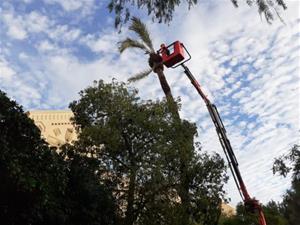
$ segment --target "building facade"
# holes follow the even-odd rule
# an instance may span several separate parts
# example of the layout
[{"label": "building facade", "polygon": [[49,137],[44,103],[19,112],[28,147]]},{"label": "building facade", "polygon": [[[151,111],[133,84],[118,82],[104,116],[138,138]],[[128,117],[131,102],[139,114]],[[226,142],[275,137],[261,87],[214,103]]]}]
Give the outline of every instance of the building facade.
[{"label": "building facade", "polygon": [[34,122],[36,126],[40,129],[42,137],[48,142],[50,146],[59,147],[66,143],[70,143],[76,140],[77,136],[74,125],[72,124],[71,119],[74,116],[71,110],[38,110],[36,111],[29,111],[27,114]]},{"label": "building facade", "polygon": [[223,216],[224,215],[230,217],[230,216],[234,216],[236,213],[236,212],[235,208],[231,206],[228,204],[222,203],[221,208]]}]

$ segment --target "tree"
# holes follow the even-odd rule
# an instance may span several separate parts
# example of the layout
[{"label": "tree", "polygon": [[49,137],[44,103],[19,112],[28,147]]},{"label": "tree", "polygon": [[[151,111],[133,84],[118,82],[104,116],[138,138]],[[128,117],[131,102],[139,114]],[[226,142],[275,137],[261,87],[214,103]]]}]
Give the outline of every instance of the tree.
[{"label": "tree", "polygon": [[[265,215],[267,224],[278,225],[295,225],[300,223],[299,217],[300,205],[300,154],[299,145],[294,145],[291,150],[289,154],[285,155],[275,159],[273,166],[273,172],[274,174],[278,173],[282,176],[286,177],[291,171],[292,175],[292,186],[290,190],[285,194],[281,203],[277,203],[273,201],[268,202],[267,204],[263,206],[263,210]],[[257,219],[243,209],[243,207],[241,204],[237,206],[237,215],[229,218],[222,218],[220,225],[225,225],[246,224],[244,225],[256,224],[258,225]]]},{"label": "tree", "polygon": [[[71,103],[70,107],[74,113],[74,120],[80,130],[79,140],[74,147],[79,154],[95,158],[98,166],[95,172],[99,175],[101,183],[113,190],[115,199],[118,204],[120,213],[123,218],[121,222],[126,225],[139,224],[147,225],[154,224],[183,224],[182,218],[186,215],[186,210],[190,210],[184,224],[215,224],[211,221],[217,219],[212,215],[219,210],[220,199],[224,197],[223,185],[227,179],[224,162],[217,153],[210,157],[207,153],[197,154],[199,148],[194,148],[193,138],[196,134],[196,126],[184,120],[180,127],[176,127],[173,117],[166,102],[150,101],[142,102],[138,99],[136,90],[128,91],[126,85],[115,82],[105,85],[102,80],[93,84],[95,85],[80,92],[80,99]],[[187,170],[186,186],[190,205],[188,209],[183,208],[181,195],[182,187],[181,161],[184,157],[179,156],[184,153],[178,148],[177,131],[184,135],[192,145],[186,162]]]},{"label": "tree", "polygon": [[4,92],[0,91],[0,192],[0,216],[1,224],[12,225],[29,225],[52,224],[71,225],[81,224],[92,225],[99,224],[108,225],[115,224],[114,203],[109,192],[102,186],[99,183],[93,172],[93,162],[88,158],[76,154],[72,154],[71,147],[65,147],[68,151],[63,151],[59,154],[54,149],[50,149],[47,143],[41,139],[41,135],[39,130],[23,111],[21,107],[9,99]]},{"label": "tree", "polygon": [[0,152],[0,209],[0,214],[1,222],[5,224],[39,224],[52,214],[60,215],[60,210],[55,207],[57,203],[56,196],[64,189],[65,183],[64,170],[62,166],[62,161],[55,152],[51,151],[46,143],[40,138],[40,132],[31,119],[26,116],[21,107],[17,105],[14,101],[9,100],[4,92],[0,91]]},{"label": "tree", "polygon": [[292,173],[292,180],[291,189],[287,191],[285,195],[283,200],[282,205],[284,209],[284,213],[290,225],[300,224],[299,212],[300,210],[300,149],[300,145],[294,145],[291,149],[289,153],[280,157],[276,159],[273,165],[273,174],[278,173],[285,177],[290,173]]},{"label": "tree", "polygon": [[83,225],[81,224],[90,225],[118,225],[118,219],[117,208],[114,200],[112,194],[106,186],[99,183],[100,176],[95,172],[98,164],[97,159],[86,156],[77,152],[75,147],[70,145],[66,145],[61,148],[60,156],[65,159],[66,176],[67,176],[66,188],[63,195],[62,207],[64,208],[65,218],[64,224],[69,225]]},{"label": "tree", "polygon": [[[223,215],[219,223],[219,225],[237,225],[241,224],[248,225],[259,225],[259,221],[258,220],[257,215],[254,214],[246,210],[243,203],[239,203],[236,207],[236,215],[230,216]],[[271,201],[264,205],[263,208],[265,217],[268,225],[288,225],[287,221],[284,216],[281,209],[281,204],[277,203],[273,201]]]},{"label": "tree", "polygon": [[129,79],[130,82],[134,82],[144,78],[148,76],[152,72],[156,73],[160,83],[162,89],[165,95],[171,111],[176,119],[179,119],[179,114],[178,110],[177,105],[171,92],[171,89],[163,72],[164,68],[161,56],[155,52],[149,32],[146,26],[139,18],[133,17],[131,20],[131,24],[128,29],[132,31],[139,37],[140,40],[134,40],[130,38],[127,38],[119,43],[119,49],[120,53],[124,52],[127,49],[132,48],[136,48],[140,49],[149,55],[149,63],[150,69],[146,70],[135,75]]},{"label": "tree", "polygon": [[169,109],[172,115],[175,131],[174,131],[177,135],[174,147],[178,153],[180,164],[178,167],[180,170],[180,182],[181,184],[178,188],[178,193],[181,199],[182,215],[181,219],[181,224],[185,224],[189,219],[191,212],[191,202],[189,198],[188,177],[189,171],[188,165],[192,155],[193,149],[193,134],[185,132],[184,125],[180,118],[178,105],[177,105],[171,92],[171,89],[163,72],[164,68],[161,56],[155,52],[150,35],[144,23],[139,19],[133,16],[132,22],[129,28],[132,31],[138,36],[140,40],[135,40],[128,38],[121,42],[120,43],[119,49],[121,53],[125,50],[129,48],[137,48],[143,50],[147,54],[149,54],[149,58],[148,62],[150,67],[151,68],[134,76],[129,79],[129,81],[136,81],[144,78],[148,76],[152,71],[157,74],[160,82],[161,87],[166,97]]},{"label": "tree", "polygon": [[[110,0],[108,6],[109,11],[115,13],[115,27],[119,27],[128,21],[131,15],[130,8],[134,6],[140,9],[146,9],[149,15],[154,19],[158,20],[159,23],[163,22],[168,23],[172,20],[174,12],[177,7],[184,2],[186,2],[189,8],[194,5],[198,4],[198,0],[188,0],[184,1],[176,0],[163,0],[165,1],[157,0],[142,0],[138,1],[132,0],[125,0],[121,1],[117,0]],[[278,7],[282,7],[283,9],[287,9],[287,7],[284,0],[246,0],[246,3],[250,6],[254,5],[257,7],[259,14],[264,14],[266,21],[270,24],[274,19],[274,15],[277,15],[279,17]],[[238,7],[240,1],[236,0],[231,0],[231,1],[235,7]]]},{"label": "tree", "polygon": [[222,225],[237,225],[241,224],[248,225],[259,225],[257,215],[253,214],[246,210],[244,204],[242,203],[238,203],[236,207],[236,215],[229,217],[228,217],[223,221]]},{"label": "tree", "polygon": [[288,222],[284,216],[282,208],[282,204],[278,203],[277,203],[274,201],[270,201],[264,206],[263,207],[264,213],[266,218],[267,224],[278,225],[288,225]]}]

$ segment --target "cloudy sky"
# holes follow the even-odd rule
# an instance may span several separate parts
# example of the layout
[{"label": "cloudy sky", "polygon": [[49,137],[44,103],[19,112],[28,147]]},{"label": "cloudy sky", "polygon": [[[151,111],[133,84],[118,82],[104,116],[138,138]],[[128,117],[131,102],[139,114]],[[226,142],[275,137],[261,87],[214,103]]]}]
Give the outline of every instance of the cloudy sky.
[{"label": "cloudy sky", "polygon": [[[282,13],[285,24],[276,19],[273,25],[268,25],[265,20],[261,19],[256,9],[242,4],[239,9],[235,9],[228,0],[209,1],[202,0],[200,4],[188,11],[187,6],[183,5],[177,9],[173,21],[168,25],[154,23],[141,10],[132,13],[142,18],[148,26],[157,47],[162,43],[169,43],[180,39],[190,51],[192,58],[187,64],[209,97],[218,107],[240,165],[240,169],[250,193],[264,203],[272,199],[278,201],[289,186],[289,180],[272,175],[271,169],[274,158],[288,151],[291,146],[299,141],[300,119],[300,77],[299,73],[300,29],[299,0],[287,1],[288,10]],[[42,109],[66,109],[70,101],[78,98],[78,92],[96,80],[102,79],[108,82],[114,78],[125,82],[129,76],[147,68],[146,56],[138,51],[129,51],[119,56],[116,43],[129,35],[125,25],[120,34],[113,27],[113,16],[108,13],[106,7],[107,1],[87,0],[5,0],[0,2],[0,88],[19,103],[23,105],[25,110]],[[204,104],[183,73],[181,68],[166,70],[166,75],[175,96],[180,96],[182,101],[181,117],[197,123],[200,141],[204,150],[218,152],[224,157],[215,131]],[[145,99],[159,99],[164,97],[157,79],[153,73],[146,79],[134,84],[140,91],[141,97]],[[241,200],[231,178],[226,188],[233,205]]]}]

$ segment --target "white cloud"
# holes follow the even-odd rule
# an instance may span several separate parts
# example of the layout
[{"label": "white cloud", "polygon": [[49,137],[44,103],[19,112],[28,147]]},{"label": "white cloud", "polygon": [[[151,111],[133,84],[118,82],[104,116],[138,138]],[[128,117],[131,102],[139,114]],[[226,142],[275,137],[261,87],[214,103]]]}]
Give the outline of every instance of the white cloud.
[{"label": "white cloud", "polygon": [[47,30],[51,24],[51,21],[44,15],[36,11],[32,11],[32,12],[25,16],[24,21],[24,25],[29,32],[37,33],[39,32],[43,32]]},{"label": "white cloud", "polygon": [[71,28],[67,25],[63,24],[65,25],[58,25],[53,28],[47,32],[50,38],[51,38],[57,41],[66,42],[71,42],[76,40],[80,36],[81,32],[81,30],[76,28]]},{"label": "white cloud", "polygon": [[39,44],[37,48],[39,51],[44,52],[50,51],[57,50],[58,47],[53,45],[54,44],[51,44],[48,40],[44,40],[40,43]]},{"label": "white cloud", "polygon": [[[7,60],[2,56],[0,56],[0,85],[1,83],[0,89],[8,93],[13,99],[16,99],[21,102],[23,106],[28,107],[33,104],[40,104],[42,95],[42,90],[38,87],[44,83],[41,80],[37,79],[37,76],[33,77],[29,77],[30,74],[20,72],[18,68],[14,68],[10,66]],[[41,83],[37,86],[36,83]]]},{"label": "white cloud", "polygon": [[[96,7],[95,2],[94,0],[44,0],[45,3],[50,4],[58,4],[67,12],[79,11],[83,14],[81,15],[87,15],[91,13]],[[97,2],[97,4],[99,4],[100,5],[102,3]]]},{"label": "white cloud", "polygon": [[8,31],[7,32],[7,33],[10,37],[15,39],[22,40],[26,38],[27,37],[27,33],[25,28],[24,30],[22,19],[20,16],[14,17],[14,15],[10,13],[3,13],[2,19],[3,19],[7,26]]},{"label": "white cloud", "polygon": [[26,60],[28,57],[29,56],[25,53],[23,52],[22,51],[19,55],[20,60]]},{"label": "white cloud", "polygon": [[61,5],[66,11],[71,11],[76,10],[82,7],[82,5],[86,2],[92,2],[90,1],[73,0],[61,0],[63,1],[55,0],[46,0],[46,3],[52,4],[56,3]]},{"label": "white cloud", "polygon": [[33,0],[21,0],[25,3],[28,4],[33,2]]},{"label": "white cloud", "polygon": [[9,11],[5,11],[4,10],[2,19],[7,29],[7,34],[11,37],[15,39],[22,40],[26,39],[30,33],[37,33],[46,32],[52,24],[52,22],[44,15],[36,11],[33,11],[28,14],[20,15],[18,15],[15,11],[11,10]]},{"label": "white cloud", "polygon": [[[110,53],[115,52],[117,40],[119,40],[119,38],[117,34],[113,34],[111,31],[111,33],[102,35],[100,35],[97,37],[90,35],[83,37],[80,42],[88,46],[91,50],[92,51],[98,53]],[[111,44],[114,43],[116,44]]]},{"label": "white cloud", "polygon": [[77,28],[73,28],[66,24],[60,24],[56,21],[49,19],[48,16],[35,10],[27,14],[22,14],[18,15],[18,13],[13,10],[5,10],[2,19],[7,29],[7,34],[14,39],[23,40],[31,35],[37,37],[35,36],[42,34],[46,34],[50,40],[51,39],[56,42],[69,43],[75,41],[79,38],[81,34],[81,30]]},{"label": "white cloud", "polygon": [[[62,51],[57,51],[51,54],[47,55],[40,59],[42,62],[44,70],[47,71],[46,78],[51,81],[52,87],[51,91],[52,95],[55,99],[60,98],[60,105],[65,105],[75,97],[80,90],[91,84],[93,80],[97,80],[102,79],[109,82],[114,78],[121,80],[125,80],[129,78],[128,74],[132,74],[139,70],[139,66],[144,61],[131,54],[127,54],[126,58],[121,58],[116,65],[110,56],[102,57],[95,61],[82,63],[75,57],[67,53],[62,53]],[[54,104],[51,101],[50,105]],[[138,64],[135,62],[141,62]]]},{"label": "white cloud", "polygon": [[1,58],[0,59],[0,80],[2,84],[2,82],[4,83],[10,81],[11,81],[12,78],[15,73],[15,71],[10,67],[9,67],[8,63],[5,59]]}]

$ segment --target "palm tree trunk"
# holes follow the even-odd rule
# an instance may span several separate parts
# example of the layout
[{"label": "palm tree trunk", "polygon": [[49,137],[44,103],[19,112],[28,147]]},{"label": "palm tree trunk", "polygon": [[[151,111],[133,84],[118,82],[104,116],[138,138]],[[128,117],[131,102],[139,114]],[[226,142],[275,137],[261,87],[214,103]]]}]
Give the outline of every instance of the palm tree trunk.
[{"label": "palm tree trunk", "polygon": [[159,68],[155,70],[155,72],[157,75],[159,79],[161,86],[166,97],[169,108],[176,121],[180,121],[180,117],[177,105],[175,101],[171,92],[170,86],[169,85],[164,74],[163,69]]},{"label": "palm tree trunk", "polygon": [[129,181],[129,185],[127,201],[127,209],[125,217],[125,225],[131,225],[133,224],[135,219],[134,212],[134,196],[135,192],[136,176],[136,171],[134,168],[131,172]]},{"label": "palm tree trunk", "polygon": [[180,168],[179,166],[180,174],[180,186],[178,190],[179,195],[181,200],[182,212],[182,216],[179,223],[181,225],[189,225],[189,210],[190,206],[189,189],[189,185],[188,170],[187,166],[188,160],[187,154],[188,150],[186,144],[186,140],[182,140],[184,139],[180,130],[181,125],[181,121],[177,105],[174,99],[169,85],[163,72],[163,68],[158,68],[154,71],[158,76],[160,83],[166,97],[169,108],[175,120],[175,126],[179,125],[178,130],[180,132],[176,132],[177,137],[176,141],[176,145],[179,151],[180,163]]}]

